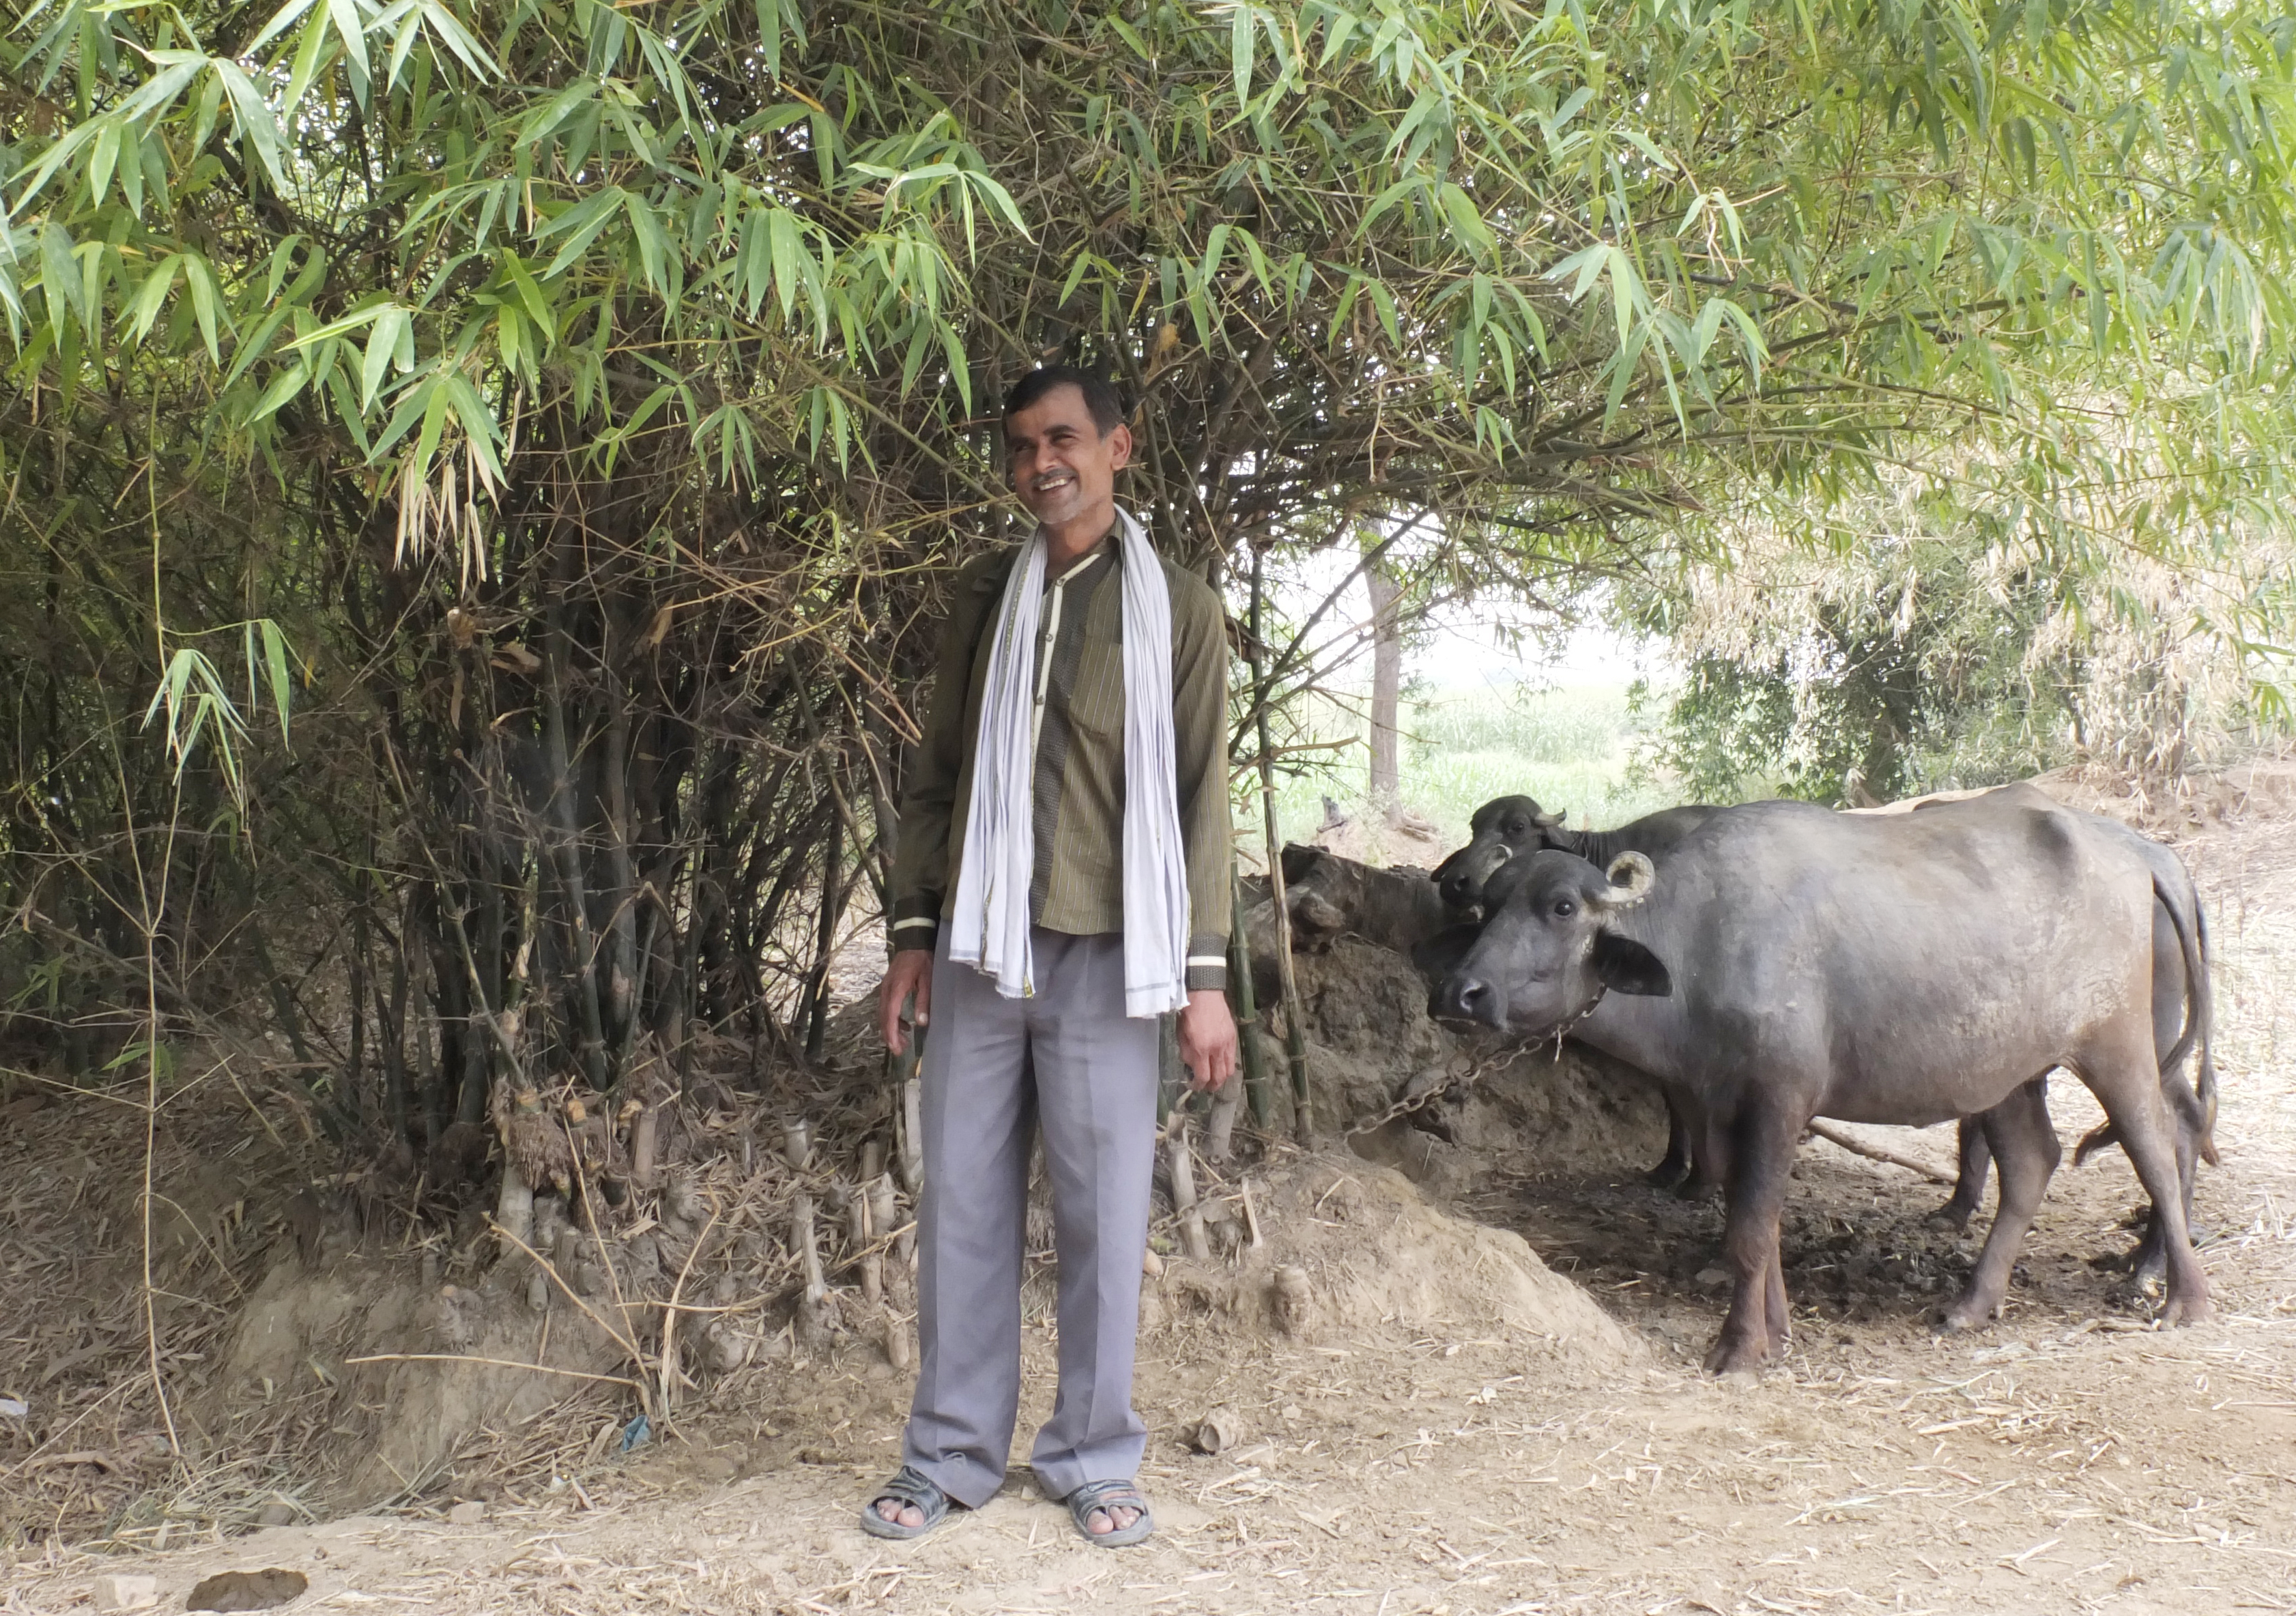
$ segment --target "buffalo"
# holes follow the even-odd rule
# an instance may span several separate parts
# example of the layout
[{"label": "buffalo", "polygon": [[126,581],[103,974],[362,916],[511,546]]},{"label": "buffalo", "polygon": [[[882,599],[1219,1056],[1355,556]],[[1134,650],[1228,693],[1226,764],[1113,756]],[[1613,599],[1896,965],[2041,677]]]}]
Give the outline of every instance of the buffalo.
[{"label": "buffalo", "polygon": [[[1567,1031],[1656,1077],[1686,1102],[1704,1153],[1726,1186],[1725,1259],[1734,1280],[1728,1316],[1705,1362],[1716,1373],[1751,1367],[1783,1350],[1790,1325],[1778,1249],[1779,1218],[1796,1144],[1813,1118],[1916,1126],[1980,1116],[2001,1177],[1997,1211],[1965,1293],[1946,1311],[1947,1328],[1973,1328],[1998,1312],[2017,1251],[2061,1155],[2040,1088],[2050,1070],[2070,1069],[2096,1095],[2152,1202],[2165,1258],[2164,1321],[2190,1322],[2209,1314],[2208,1285],[2192,1247],[2153,1035],[2152,908],[2169,900],[2150,865],[2127,841],[2032,792],[2002,792],[1920,813],[1862,818],[1786,801],[1718,810],[1672,849],[1662,880],[1645,855],[1620,854],[1608,871],[1560,849],[1518,855],[1485,884],[1483,931],[1437,993],[1443,1013],[1537,1038]],[[2199,978],[2197,938],[2177,926],[2188,980]]]},{"label": "buffalo", "polygon": [[[2211,1049],[2212,999],[2206,921],[2191,874],[2172,850],[2109,817],[2082,815],[2101,833],[2122,841],[2152,869],[2160,896],[2153,916],[2154,1037],[2164,1092],[2177,1118],[2182,1196],[2189,1221],[2196,1158],[2217,1161],[2212,1138],[2218,1086]],[[1487,801],[1471,818],[1471,841],[1437,866],[1433,879],[1443,903],[1452,915],[1480,915],[1485,882],[1514,854],[1552,847],[1605,866],[1623,852],[1639,852],[1657,861],[1718,809],[1692,804],[1663,810],[1606,832],[1572,832],[1529,796],[1513,795]],[[1954,1193],[1930,1218],[1939,1226],[1962,1228],[1980,1203],[1992,1160],[1985,1129],[1976,1118],[1963,1118],[1958,1128],[1958,1175]],[[1693,1197],[1716,1188],[1697,1155],[1682,1101],[1669,1092],[1669,1138],[1666,1157],[1645,1176],[1652,1183]],[[1989,796],[2044,808],[2056,806],[2038,787],[2022,782],[2004,788],[1941,792],[1879,808],[1849,810],[1855,815],[1898,815]],[[2160,1279],[2166,1257],[2157,1218],[2151,1219],[2133,1262],[2139,1284]],[[2109,1123],[2084,1138],[2075,1151],[2076,1166],[2113,1137]],[[2182,1062],[2198,1046],[2197,1091],[2183,1080]],[[2179,931],[2196,941],[2197,972],[2188,975]],[[1454,940],[1437,963],[1446,967],[1464,955],[1465,940]]]}]

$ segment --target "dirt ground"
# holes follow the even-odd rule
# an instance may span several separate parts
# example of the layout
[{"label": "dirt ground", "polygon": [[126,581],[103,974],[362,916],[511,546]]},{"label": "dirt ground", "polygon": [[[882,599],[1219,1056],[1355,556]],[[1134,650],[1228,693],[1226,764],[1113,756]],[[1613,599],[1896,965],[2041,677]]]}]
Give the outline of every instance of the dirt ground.
[{"label": "dirt ground", "polygon": [[[2296,1607],[2296,815],[2262,787],[2174,828],[2210,906],[2218,964],[2223,1167],[2202,1173],[2198,1212],[2218,1316],[2201,1326],[2158,1333],[2115,1293],[2138,1192],[2117,1152],[2060,1173],[2027,1246],[2007,1317],[1989,1332],[1939,1339],[1926,1322],[1974,1258],[1985,1215],[1963,1236],[1924,1227],[1940,1187],[1818,1141],[1805,1145],[1784,1236],[1795,1333],[1790,1358],[1761,1375],[1708,1380],[1695,1364],[1719,1317],[1718,1210],[1645,1188],[1625,1152],[1581,1170],[1513,1174],[1425,1133],[1386,1144],[1458,1214],[1520,1235],[1531,1251],[1442,1216],[1383,1167],[1342,1153],[1267,1169],[1274,1261],[1353,1251],[1356,1273],[1318,1273],[1319,1295],[1357,1297],[1295,1335],[1220,1316],[1257,1294],[1241,1278],[1159,1287],[1161,1324],[1144,1335],[1137,1403],[1152,1431],[1144,1474],[1161,1529],[1147,1546],[1117,1553],[1086,1546],[1019,1470],[1000,1497],[915,1546],[865,1538],[852,1519],[895,1458],[906,1379],[866,1350],[739,1376],[662,1440],[614,1460],[595,1405],[561,1404],[497,1434],[500,1481],[483,1489],[483,1520],[451,1524],[444,1494],[372,1513],[121,1552],[116,1541],[32,1546],[0,1567],[0,1612],[84,1610],[99,1574],[153,1575],[168,1610],[207,1572],[282,1565],[311,1579],[299,1608],[454,1612],[1103,1611],[1522,1616],[1552,1612],[2218,1612]],[[1030,1327],[1020,1452],[1050,1406],[1052,1335]],[[1193,1453],[1185,1436],[1213,1408],[1230,1410],[1243,1438],[1216,1457]],[[2068,1145],[2097,1117],[2084,1091],[2061,1078],[2051,1104]],[[1874,1130],[1870,1136],[1948,1167],[1950,1131]],[[1585,1314],[1554,1275],[1572,1279],[1623,1331]],[[1316,1248],[1349,1222],[1378,1238]],[[1481,1276],[1476,1285],[1416,1285],[1448,1271]]]}]

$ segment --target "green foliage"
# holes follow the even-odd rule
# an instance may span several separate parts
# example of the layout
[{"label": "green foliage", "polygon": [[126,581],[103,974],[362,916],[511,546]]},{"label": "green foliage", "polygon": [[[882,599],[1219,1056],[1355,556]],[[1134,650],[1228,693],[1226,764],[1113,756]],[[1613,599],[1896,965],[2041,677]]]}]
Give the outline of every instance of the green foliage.
[{"label": "green foliage", "polygon": [[[1759,496],[1775,531],[1816,556],[1861,547],[1833,514],[1899,474],[1989,520],[2038,577],[2077,579],[2052,622],[2100,600],[2146,608],[2137,573],[2286,536],[2294,22],[2276,5],[1890,0],[1358,3],[861,5],[713,0],[288,0],[268,12],[208,0],[20,0],[0,39],[0,674],[8,684],[7,901],[92,972],[127,958],[139,826],[241,820],[279,849],[258,868],[204,840],[167,924],[176,988],[244,939],[264,980],[266,923],[325,905],[357,1003],[438,1043],[386,1050],[379,1115],[474,1116],[492,1079],[526,1059],[611,1080],[644,1028],[674,1045],[694,1020],[772,1032],[818,1014],[839,916],[873,881],[948,566],[1008,536],[992,406],[1022,370],[1056,355],[1104,365],[1141,401],[1134,497],[1169,554],[1225,585],[1255,549],[1279,582],[1318,549],[1379,545],[1410,599],[1557,598],[1610,583],[1669,634],[1680,580],[1745,548],[1726,518]],[[176,659],[204,630],[273,621],[304,657],[294,748],[229,723],[220,662]],[[2211,609],[2204,632],[2253,646],[2288,645],[2284,596],[2243,585]],[[1316,685],[1306,625],[1267,651],[1277,702]],[[364,1083],[356,1014],[335,1070]],[[528,1047],[485,1031],[515,1006]],[[155,691],[167,737],[134,737]],[[266,1011],[296,1025],[293,983]]]}]

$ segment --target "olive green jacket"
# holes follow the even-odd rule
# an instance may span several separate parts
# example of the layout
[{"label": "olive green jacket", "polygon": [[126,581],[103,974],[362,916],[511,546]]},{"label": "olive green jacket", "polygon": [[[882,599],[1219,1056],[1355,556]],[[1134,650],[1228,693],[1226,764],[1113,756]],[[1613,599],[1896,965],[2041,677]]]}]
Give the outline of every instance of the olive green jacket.
[{"label": "olive green jacket", "polygon": [[[1106,543],[1048,582],[1038,671],[1049,646],[1034,781],[1036,865],[1030,900],[1033,922],[1048,930],[1083,936],[1122,931],[1122,830],[1125,797],[1122,570],[1115,546]],[[1017,546],[979,559],[960,570],[939,652],[933,695],[899,809],[889,942],[893,949],[933,947],[953,898],[964,841],[983,693],[997,610]],[[1223,603],[1206,583],[1165,561],[1162,565],[1171,600],[1176,770],[1190,909],[1187,988],[1224,988],[1232,892],[1226,719],[1227,652]]]}]

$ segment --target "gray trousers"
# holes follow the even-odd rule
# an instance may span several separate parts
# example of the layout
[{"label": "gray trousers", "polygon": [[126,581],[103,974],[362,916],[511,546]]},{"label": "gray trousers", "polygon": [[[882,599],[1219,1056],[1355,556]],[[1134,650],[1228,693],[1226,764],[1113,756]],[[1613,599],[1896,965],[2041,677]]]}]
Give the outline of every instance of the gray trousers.
[{"label": "gray trousers", "polygon": [[1156,1128],[1158,1021],[1125,1016],[1121,935],[1076,936],[1034,930],[1035,995],[1024,1000],[1001,998],[989,978],[937,952],[921,1079],[924,1189],[918,1238],[920,1370],[903,1457],[959,1503],[979,1508],[996,1493],[1005,1474],[1020,1397],[1021,1292],[1032,1133],[1041,1121],[1052,1190],[1058,1268],[1058,1394],[1052,1417],[1037,1434],[1030,1464],[1041,1486],[1057,1497],[1090,1481],[1133,1478],[1144,1449],[1144,1428],[1130,1403]]}]

